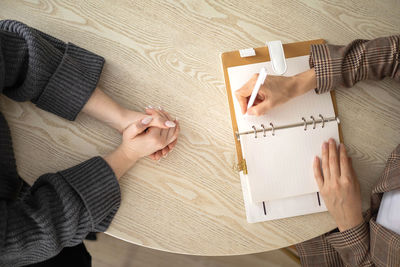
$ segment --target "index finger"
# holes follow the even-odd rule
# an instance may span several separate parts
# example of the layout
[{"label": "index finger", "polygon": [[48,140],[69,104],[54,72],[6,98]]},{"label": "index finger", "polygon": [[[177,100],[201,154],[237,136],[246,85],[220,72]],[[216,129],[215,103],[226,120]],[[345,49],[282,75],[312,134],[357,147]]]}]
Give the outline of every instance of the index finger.
[{"label": "index finger", "polygon": [[339,157],[338,156],[336,143],[333,138],[330,138],[329,141],[329,167],[331,175],[331,177],[337,178],[341,177],[340,176]]},{"label": "index finger", "polygon": [[146,111],[146,114],[150,115],[154,118],[153,119],[149,125],[150,126],[156,127],[164,129],[167,129],[175,127],[177,125],[172,121],[168,120],[168,118],[164,116],[158,111],[156,109],[150,108],[147,107],[145,111]]},{"label": "index finger", "polygon": [[328,143],[324,142],[322,145],[322,166],[324,181],[329,181],[330,179],[330,174],[328,158],[329,158],[329,152]]},{"label": "index finger", "polygon": [[314,177],[317,183],[319,189],[321,192],[323,185],[324,181],[323,176],[321,171],[320,160],[317,156],[314,159],[313,165]]},{"label": "index finger", "polygon": [[245,114],[247,110],[248,99],[251,95],[256,81],[258,77],[258,74],[254,74],[251,79],[244,84],[241,88],[235,91],[235,95],[239,103],[241,108],[242,114]]},{"label": "index finger", "polygon": [[340,167],[341,173],[347,175],[351,176],[352,173],[350,161],[347,155],[346,149],[343,143],[341,143],[340,146],[339,151],[340,149]]},{"label": "index finger", "polygon": [[168,119],[168,120],[173,121],[176,125],[177,126],[173,129],[170,129],[167,136],[167,142],[168,144],[174,141],[177,137],[179,133],[180,129],[179,124],[178,122],[173,120],[169,113],[164,110],[160,110],[160,112],[164,114]]}]

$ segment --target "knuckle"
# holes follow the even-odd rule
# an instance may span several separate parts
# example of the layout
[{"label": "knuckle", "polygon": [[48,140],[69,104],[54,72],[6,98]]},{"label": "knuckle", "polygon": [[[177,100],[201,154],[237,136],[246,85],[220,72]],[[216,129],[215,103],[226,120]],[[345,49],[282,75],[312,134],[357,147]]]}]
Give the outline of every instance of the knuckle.
[{"label": "knuckle", "polygon": [[331,182],[330,185],[330,189],[334,191],[338,190],[339,188],[339,184],[335,181],[333,182]]},{"label": "knuckle", "polygon": [[350,182],[348,178],[346,177],[342,177],[341,182],[342,186],[345,187],[349,187],[351,183]]},{"label": "knuckle", "polygon": [[156,142],[156,146],[160,148],[162,148],[164,146],[164,142],[160,139],[159,138]]},{"label": "knuckle", "polygon": [[328,196],[327,195],[328,191],[326,187],[323,187],[320,191],[322,197]]}]

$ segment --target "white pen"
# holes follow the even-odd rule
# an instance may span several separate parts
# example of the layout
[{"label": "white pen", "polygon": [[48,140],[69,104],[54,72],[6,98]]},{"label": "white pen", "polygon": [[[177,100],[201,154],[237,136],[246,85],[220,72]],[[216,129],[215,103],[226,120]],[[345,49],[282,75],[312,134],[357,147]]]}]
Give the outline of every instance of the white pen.
[{"label": "white pen", "polygon": [[260,70],[258,78],[255,85],[251,95],[250,99],[248,103],[247,109],[249,109],[253,105],[256,98],[259,90],[262,84],[264,84],[265,80],[267,76],[267,73],[265,68],[264,67]]}]

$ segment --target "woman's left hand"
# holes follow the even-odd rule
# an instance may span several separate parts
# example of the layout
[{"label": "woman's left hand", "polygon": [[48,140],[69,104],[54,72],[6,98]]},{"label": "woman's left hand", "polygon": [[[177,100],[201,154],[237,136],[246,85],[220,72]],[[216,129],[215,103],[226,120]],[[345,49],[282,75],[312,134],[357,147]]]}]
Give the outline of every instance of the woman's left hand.
[{"label": "woman's left hand", "polygon": [[[124,110],[123,113],[119,128],[121,133],[130,125],[151,115],[153,118],[148,127],[155,127],[165,129],[169,129],[173,130],[173,128],[177,127],[178,123],[176,119],[172,119],[170,115],[160,107],[156,109],[150,106],[145,108],[145,113],[142,113],[130,110]],[[157,151],[149,156],[152,160],[158,160],[162,158],[162,157],[166,157],[169,152],[174,148],[178,140],[176,139],[161,150]]]},{"label": "woman's left hand", "polygon": [[363,223],[361,195],[359,183],[353,168],[351,160],[348,156],[344,145],[340,144],[339,149],[339,153],[334,139],[329,139],[329,145],[326,141],[322,146],[322,170],[321,172],[320,159],[315,157],[313,168],[314,168],[314,175],[322,197],[330,214],[332,215],[335,220],[340,231],[344,231]]}]

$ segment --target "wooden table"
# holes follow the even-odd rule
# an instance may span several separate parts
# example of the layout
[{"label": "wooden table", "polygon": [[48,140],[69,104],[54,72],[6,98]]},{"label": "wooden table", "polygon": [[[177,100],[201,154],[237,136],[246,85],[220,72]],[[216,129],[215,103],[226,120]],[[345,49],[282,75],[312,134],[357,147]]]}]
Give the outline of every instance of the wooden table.
[{"label": "wooden table", "polygon": [[[227,100],[219,56],[221,52],[244,48],[262,46],[266,40],[280,40],[287,42],[324,38],[330,43],[345,44],[356,38],[369,39],[398,33],[400,22],[398,1],[340,1],[333,3],[326,1],[109,1],[87,0],[83,1],[39,0],[22,1],[4,0],[0,2],[0,17],[19,20],[59,38],[79,45],[105,57],[106,62],[100,83],[101,87],[118,102],[134,110],[142,110],[146,105],[161,106],[179,118],[183,129],[177,147],[167,158],[158,163],[143,158],[121,181],[122,204],[107,233],[133,243],[161,250],[179,253],[202,255],[237,255],[271,250],[287,246],[312,238],[334,228],[335,224],[329,214],[325,213],[254,224],[246,222],[239,176],[232,168],[235,162],[235,151]],[[11,127],[19,174],[31,183],[41,174],[64,169],[96,155],[105,155],[120,143],[120,134],[91,118],[81,114],[74,123],[64,120],[36,108],[30,103],[17,104],[2,96],[0,105]],[[341,88],[336,92],[345,141],[349,148],[362,186],[364,207],[368,206],[370,190],[384,168],[386,158],[400,140],[400,86],[389,79],[379,82],[362,82],[350,90]]]}]

